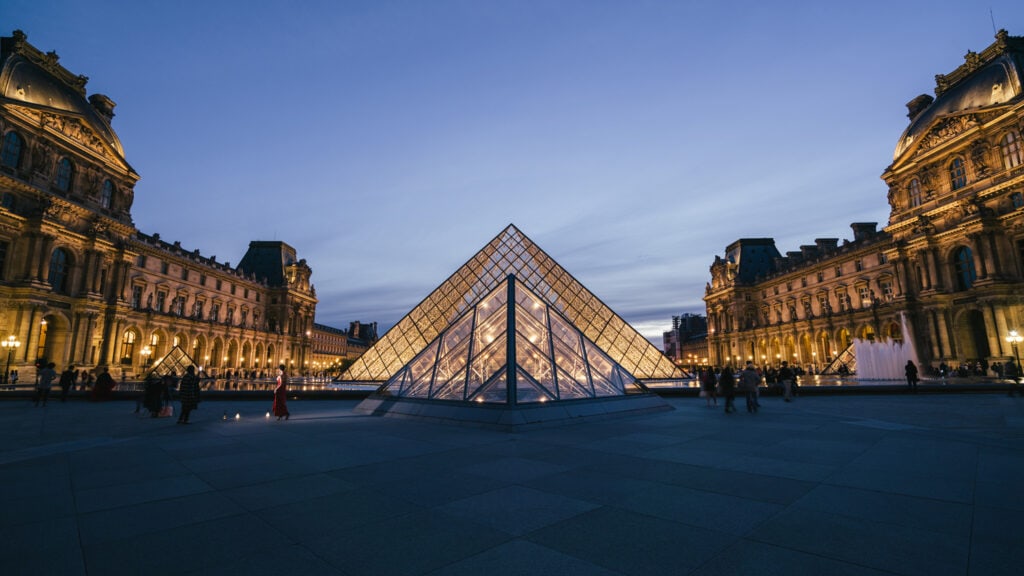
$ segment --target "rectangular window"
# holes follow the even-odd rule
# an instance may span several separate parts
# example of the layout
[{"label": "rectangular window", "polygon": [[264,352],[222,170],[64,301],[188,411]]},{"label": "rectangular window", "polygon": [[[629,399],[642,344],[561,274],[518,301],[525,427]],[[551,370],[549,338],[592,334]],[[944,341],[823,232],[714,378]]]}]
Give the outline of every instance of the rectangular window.
[{"label": "rectangular window", "polygon": [[207,278],[205,274],[200,274],[200,278],[199,282],[201,286],[206,286],[207,280]]},{"label": "rectangular window", "polygon": [[883,265],[887,263],[887,258],[885,254],[883,253],[879,253],[878,256],[878,261],[879,265]]},{"label": "rectangular window", "polygon": [[161,313],[164,312],[167,293],[165,292],[158,292],[156,300],[156,310]]},{"label": "rectangular window", "polygon": [[835,277],[841,277],[842,275],[842,269],[841,265],[839,266],[835,266],[834,271],[835,273]]},{"label": "rectangular window", "polygon": [[215,303],[211,305],[210,320],[217,323],[219,316],[220,304]]},{"label": "rectangular window", "polygon": [[195,318],[200,320],[203,319],[204,311],[204,306],[205,302],[196,300],[198,301],[195,302],[193,314]]},{"label": "rectangular window", "polygon": [[773,289],[774,295],[778,295],[779,293],[779,288],[778,286],[774,286]]},{"label": "rectangular window", "polygon": [[1015,192],[1011,194],[1011,203],[1014,209],[1018,209],[1024,207],[1024,195],[1020,192]]},{"label": "rectangular window", "polygon": [[859,258],[857,261],[856,259],[854,263],[855,265],[855,271],[859,272],[863,270],[863,266],[862,262]]},{"label": "rectangular window", "polygon": [[140,309],[142,305],[143,286],[133,286],[132,288],[131,307],[136,310]]},{"label": "rectangular window", "polygon": [[5,265],[9,248],[9,242],[0,242],[0,279],[4,278],[3,272],[5,268]]},{"label": "rectangular window", "polygon": [[801,287],[802,287],[806,288],[808,284],[807,278],[806,277],[802,277],[801,280]]},{"label": "rectangular window", "polygon": [[161,262],[161,273],[165,275],[168,274],[169,270],[169,265],[166,261],[162,261],[164,262]]},{"label": "rectangular window", "polygon": [[824,282],[824,272],[822,271],[818,271],[817,274],[817,282],[820,283]]},{"label": "rectangular window", "polygon": [[231,295],[235,295],[236,293],[236,285],[232,284],[231,287],[230,291]]},{"label": "rectangular window", "polygon": [[105,294],[106,289],[107,269],[103,267],[100,272],[100,279],[99,290],[101,294]]},{"label": "rectangular window", "polygon": [[146,255],[139,255],[137,261],[137,266],[144,269],[146,266],[147,259]]},{"label": "rectangular window", "polygon": [[862,307],[869,307],[872,303],[871,291],[869,287],[865,285],[858,288],[858,291],[861,302]]},{"label": "rectangular window", "polygon": [[218,279],[216,281],[216,288],[217,290],[221,290],[222,288],[222,280]]},{"label": "rectangular window", "polygon": [[183,267],[181,273],[181,279],[187,281],[188,281],[189,277],[189,273],[188,269]]},{"label": "rectangular window", "polygon": [[880,281],[879,285],[882,292],[882,296],[885,301],[892,301],[894,297],[894,293],[892,283],[888,281]]},{"label": "rectangular window", "polygon": [[819,309],[822,314],[828,313],[830,309],[829,298],[827,293],[822,293],[818,295],[818,299]]}]

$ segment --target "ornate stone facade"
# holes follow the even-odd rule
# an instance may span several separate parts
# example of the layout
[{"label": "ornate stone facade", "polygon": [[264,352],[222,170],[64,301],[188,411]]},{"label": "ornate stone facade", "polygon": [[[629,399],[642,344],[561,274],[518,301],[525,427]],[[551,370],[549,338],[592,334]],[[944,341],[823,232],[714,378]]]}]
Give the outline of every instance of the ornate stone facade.
[{"label": "ornate stone facade", "polygon": [[980,53],[968,52],[964,64],[950,74],[937,76],[936,97],[921,95],[908,103],[910,125],[900,138],[892,164],[883,173],[891,209],[888,225],[877,233],[874,224],[853,224],[855,238],[840,245],[836,239],[823,239],[782,256],[771,239],[741,239],[727,248],[725,257],[716,257],[705,297],[709,322],[709,355],[715,364],[747,361],[772,364],[784,360],[819,369],[849,345],[853,338],[884,339],[911,338],[922,364],[934,366],[941,362],[1004,361],[1013,353],[1004,338],[1010,329],[1024,329],[1024,130],[1024,39],[999,31],[995,43]]},{"label": "ornate stone facade", "polygon": [[85,96],[86,77],[73,75],[61,66],[55,53],[44,54],[30,45],[22,32],[0,39],[0,257],[0,340],[13,335],[21,344],[10,357],[22,380],[32,377],[37,358],[88,369],[109,365],[114,376],[132,379],[177,345],[210,373],[266,371],[282,362],[298,371],[309,364],[316,299],[308,265],[284,242],[252,242],[243,260],[236,267],[136,230],[130,214],[138,174],[131,168],[112,126],[114,103],[104,95]]}]

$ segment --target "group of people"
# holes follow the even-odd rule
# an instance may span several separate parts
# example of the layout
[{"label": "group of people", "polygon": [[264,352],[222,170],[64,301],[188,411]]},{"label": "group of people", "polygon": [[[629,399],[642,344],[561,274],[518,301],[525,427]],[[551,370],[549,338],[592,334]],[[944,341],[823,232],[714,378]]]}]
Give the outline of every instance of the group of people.
[{"label": "group of people", "polygon": [[[77,381],[83,377],[81,371],[76,371],[74,366],[70,365],[58,376],[55,362],[48,362],[38,370],[33,397],[33,405],[38,406],[46,406],[55,379],[61,389],[60,401],[65,403],[71,390],[75,388]],[[104,368],[93,383],[93,375],[89,372],[84,384],[91,390],[91,400],[102,400],[108,398],[116,385],[108,369]]]},{"label": "group of people", "polygon": [[[717,397],[722,396],[725,401],[724,409],[726,413],[736,412],[734,400],[738,391],[744,394],[748,413],[756,413],[760,407],[759,396],[759,388],[765,377],[752,361],[748,361],[744,369],[737,373],[728,365],[720,369],[712,368],[703,371],[700,375],[701,396],[705,398],[708,407],[718,406]],[[785,360],[774,374],[774,383],[781,388],[784,401],[791,402],[795,392],[797,375]]]},{"label": "group of people", "polygon": [[[198,408],[200,402],[201,380],[194,365],[189,365],[180,380],[173,371],[162,376],[151,374],[145,381],[143,393],[136,403],[136,414],[143,406],[149,413],[152,418],[173,415],[172,394],[176,392],[181,405],[177,424],[188,424],[191,412]],[[33,400],[34,406],[46,406],[54,381],[58,379],[55,362],[47,362],[38,372]],[[271,410],[278,420],[287,420],[291,417],[287,405],[287,396],[289,380],[285,365],[281,364],[278,369],[277,384],[275,388]],[[92,388],[92,400],[100,400],[109,398],[116,384],[105,366]],[[58,381],[61,388],[61,402],[65,401],[79,376],[73,366],[68,366],[60,376]]]}]

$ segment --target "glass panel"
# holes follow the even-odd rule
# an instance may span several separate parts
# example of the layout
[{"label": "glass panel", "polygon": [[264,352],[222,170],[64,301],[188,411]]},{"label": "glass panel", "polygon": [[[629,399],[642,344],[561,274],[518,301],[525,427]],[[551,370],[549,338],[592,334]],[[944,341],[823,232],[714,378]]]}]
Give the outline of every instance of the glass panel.
[{"label": "glass panel", "polygon": [[467,384],[467,397],[471,398],[478,393],[479,388],[499,371],[503,372],[506,364],[506,337],[502,336],[474,354]]},{"label": "glass panel", "polygon": [[562,343],[556,341],[554,361],[559,370],[564,371],[568,374],[575,380],[582,383],[587,383],[588,378],[586,367],[583,357],[574,350],[569,348]]},{"label": "glass panel", "polygon": [[495,378],[482,388],[472,400],[485,403],[494,403],[507,404],[507,393],[506,376],[505,371],[501,371]]},{"label": "glass panel", "polygon": [[573,399],[593,397],[593,392],[587,384],[585,378],[581,383],[559,367],[557,371],[558,373],[558,394],[560,399]]},{"label": "glass panel", "polygon": [[614,366],[608,357],[599,350],[591,342],[586,342],[587,359],[591,368],[590,372],[596,396],[603,396],[618,395],[622,393],[621,389],[616,388],[612,374]]},{"label": "glass panel", "polygon": [[523,372],[517,370],[516,395],[516,399],[517,403],[531,403],[544,402],[555,399],[550,393],[539,386]]},{"label": "glass panel", "polygon": [[516,340],[516,361],[519,367],[530,375],[542,385],[554,389],[554,385],[551,359],[547,354],[547,341],[545,337],[543,349],[537,347],[524,338],[522,334],[518,334]]}]

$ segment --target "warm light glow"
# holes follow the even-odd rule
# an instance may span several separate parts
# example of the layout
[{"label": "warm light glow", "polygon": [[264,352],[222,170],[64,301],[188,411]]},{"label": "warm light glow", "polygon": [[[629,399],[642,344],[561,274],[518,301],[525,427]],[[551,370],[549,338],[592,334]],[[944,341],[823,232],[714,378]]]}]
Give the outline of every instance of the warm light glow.
[{"label": "warm light glow", "polygon": [[21,346],[21,342],[17,340],[15,336],[11,335],[5,340],[0,343],[4,348],[17,348]]},{"label": "warm light glow", "polygon": [[1016,345],[1024,341],[1024,337],[1019,334],[1017,330],[1011,330],[1005,340],[1009,343]]}]

